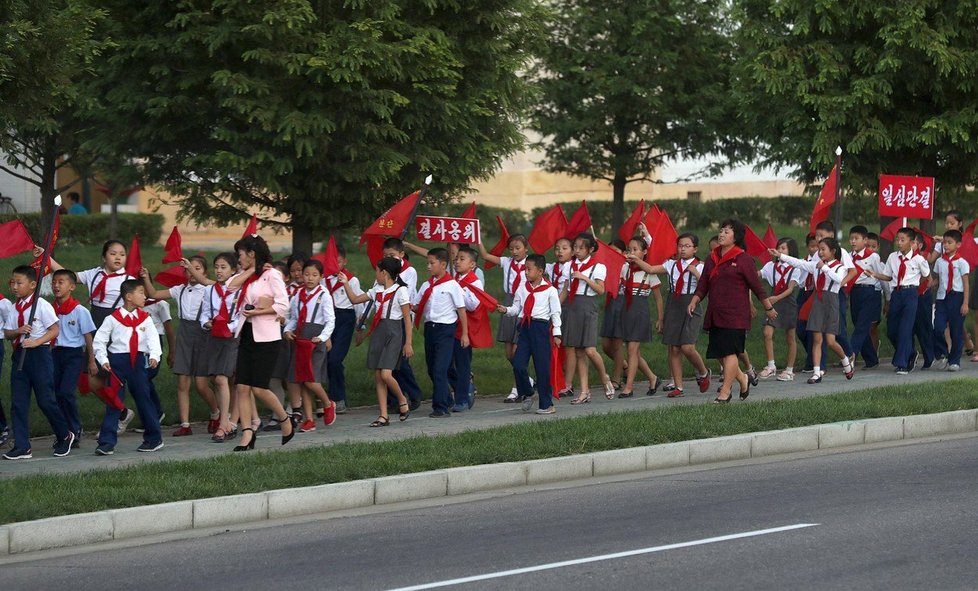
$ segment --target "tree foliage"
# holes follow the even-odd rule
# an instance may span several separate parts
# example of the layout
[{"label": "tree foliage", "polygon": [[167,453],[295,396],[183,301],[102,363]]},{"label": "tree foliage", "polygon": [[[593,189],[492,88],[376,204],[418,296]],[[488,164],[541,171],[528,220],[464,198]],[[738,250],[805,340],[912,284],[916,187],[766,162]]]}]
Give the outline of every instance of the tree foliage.
[{"label": "tree foliage", "polygon": [[118,45],[96,85],[104,100],[99,134],[89,144],[97,152],[139,158],[148,181],[159,182],[176,193],[185,217],[225,224],[244,220],[248,208],[293,228],[296,245],[305,249],[329,230],[361,226],[404,194],[418,187],[428,172],[435,174],[432,202],[463,192],[472,180],[488,178],[503,157],[521,147],[519,114],[527,102],[527,85],[516,74],[526,63],[528,45],[538,37],[534,4],[529,0],[475,0],[459,3],[448,0],[274,0],[263,2],[233,0],[133,3],[126,0],[107,0]]},{"label": "tree foliage", "polygon": [[875,2],[776,0],[737,0],[738,42],[744,56],[737,66],[736,91],[747,125],[760,136],[762,162],[793,170],[801,180],[810,182],[824,176],[832,164],[837,144],[844,148],[847,181],[867,191],[875,191],[879,173],[936,175],[940,187],[955,189],[978,182],[978,3],[973,0],[882,0]]},{"label": "tree foliage", "polygon": [[541,92],[540,104],[533,110],[531,127],[543,137],[538,144],[545,154],[543,165],[547,170],[611,182],[614,191],[613,228],[617,228],[623,220],[623,190],[628,182],[653,179],[655,171],[671,160],[715,156],[722,162],[738,161],[750,155],[750,143],[743,141],[729,96],[729,78],[734,50],[726,30],[726,3],[721,0],[568,0],[555,3],[553,18],[547,22],[551,37],[531,75]]}]

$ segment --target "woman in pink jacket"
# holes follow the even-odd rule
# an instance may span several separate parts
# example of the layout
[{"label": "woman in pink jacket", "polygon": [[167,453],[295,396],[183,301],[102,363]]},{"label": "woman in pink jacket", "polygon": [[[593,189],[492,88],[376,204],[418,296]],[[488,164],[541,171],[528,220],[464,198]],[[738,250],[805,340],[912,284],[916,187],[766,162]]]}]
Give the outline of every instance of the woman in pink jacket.
[{"label": "woman in pink jacket", "polygon": [[[235,378],[236,382],[235,393],[238,406],[238,413],[243,423],[254,414],[254,400],[252,395],[270,408],[282,425],[282,446],[291,440],[296,430],[295,424],[269,386],[281,339],[279,318],[285,316],[289,304],[286,287],[281,274],[272,267],[265,268],[272,260],[268,245],[259,235],[244,237],[236,243],[234,249],[237,253],[240,268],[245,277],[238,300],[242,319],[237,328],[240,338]],[[254,450],[256,436],[253,427],[244,427],[236,451]]]}]

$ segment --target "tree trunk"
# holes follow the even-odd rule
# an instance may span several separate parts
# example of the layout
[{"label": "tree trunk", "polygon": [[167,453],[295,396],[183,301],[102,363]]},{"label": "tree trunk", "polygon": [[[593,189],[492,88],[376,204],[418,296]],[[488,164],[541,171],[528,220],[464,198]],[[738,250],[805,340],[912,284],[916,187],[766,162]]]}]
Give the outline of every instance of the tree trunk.
[{"label": "tree trunk", "polygon": [[613,196],[610,241],[615,238],[624,221],[624,198],[625,188],[628,181],[626,175],[617,172],[613,181]]},{"label": "tree trunk", "polygon": [[56,193],[55,189],[57,161],[57,156],[49,153],[45,155],[42,165],[40,183],[41,207],[41,236],[37,237],[36,240],[44,240],[47,236],[50,230],[50,226],[55,209],[54,200]]},{"label": "tree trunk", "polygon": [[313,230],[308,223],[295,218],[292,219],[292,253],[303,253],[308,256],[315,254],[312,251],[314,239],[313,238]]}]

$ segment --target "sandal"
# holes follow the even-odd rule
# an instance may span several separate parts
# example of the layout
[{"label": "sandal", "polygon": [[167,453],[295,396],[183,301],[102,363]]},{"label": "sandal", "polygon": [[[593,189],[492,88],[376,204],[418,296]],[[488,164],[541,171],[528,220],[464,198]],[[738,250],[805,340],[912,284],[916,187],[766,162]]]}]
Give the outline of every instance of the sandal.
[{"label": "sandal", "polygon": [[226,441],[227,435],[226,431],[222,428],[219,427],[212,436],[212,442],[218,443],[222,443]]},{"label": "sandal", "polygon": [[[410,416],[409,409],[409,403],[403,403],[399,405],[399,421],[402,422],[406,420]],[[402,408],[408,408],[408,411],[401,411]]]},{"label": "sandal", "polygon": [[585,404],[590,402],[591,398],[590,394],[586,394],[586,395],[582,397],[576,398],[569,403],[573,405]]},{"label": "sandal", "polygon": [[623,391],[618,394],[618,398],[629,398],[633,396],[633,391],[625,392]]},{"label": "sandal", "polygon": [[384,416],[377,416],[379,417],[368,426],[373,427],[383,427],[391,425],[388,417]]}]

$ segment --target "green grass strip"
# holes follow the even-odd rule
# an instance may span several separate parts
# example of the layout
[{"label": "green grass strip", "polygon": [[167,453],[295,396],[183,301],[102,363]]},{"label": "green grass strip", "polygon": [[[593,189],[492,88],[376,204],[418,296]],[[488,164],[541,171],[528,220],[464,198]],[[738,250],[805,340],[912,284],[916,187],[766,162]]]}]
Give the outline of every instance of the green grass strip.
[{"label": "green grass strip", "polygon": [[725,405],[697,404],[519,424],[457,434],[394,441],[350,443],[284,452],[231,454],[209,459],[174,461],[64,475],[39,475],[0,480],[0,497],[8,500],[0,505],[0,524],[53,516],[276,489],[326,484],[454,467],[536,459],[842,421],[978,408],[978,379],[963,379],[927,385],[890,386],[798,400],[782,400]]}]

